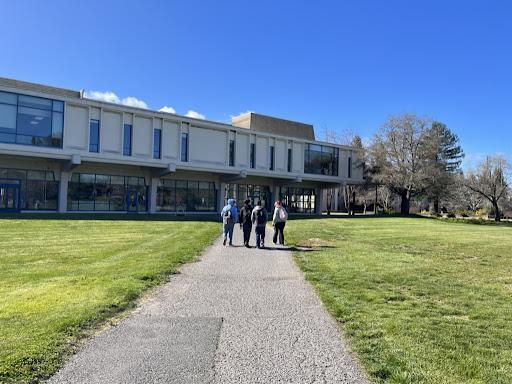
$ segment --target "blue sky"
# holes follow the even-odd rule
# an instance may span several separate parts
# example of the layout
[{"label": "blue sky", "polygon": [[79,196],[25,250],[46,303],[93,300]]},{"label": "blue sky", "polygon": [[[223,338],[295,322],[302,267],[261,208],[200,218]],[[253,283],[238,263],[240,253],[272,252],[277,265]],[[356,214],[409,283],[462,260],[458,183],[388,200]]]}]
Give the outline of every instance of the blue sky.
[{"label": "blue sky", "polygon": [[425,114],[444,122],[458,135],[467,154],[466,166],[489,154],[500,152],[510,156],[512,136],[512,3],[508,1],[412,1],[408,0],[340,1],[196,1],[26,1],[3,1],[0,6],[0,76],[89,91],[113,92],[121,99],[131,96],[143,101],[153,110],[167,105],[182,115],[192,110],[211,120],[228,122],[231,116],[249,110],[313,124],[320,139],[325,128],[338,131],[352,130],[369,139],[389,115],[405,112]]}]

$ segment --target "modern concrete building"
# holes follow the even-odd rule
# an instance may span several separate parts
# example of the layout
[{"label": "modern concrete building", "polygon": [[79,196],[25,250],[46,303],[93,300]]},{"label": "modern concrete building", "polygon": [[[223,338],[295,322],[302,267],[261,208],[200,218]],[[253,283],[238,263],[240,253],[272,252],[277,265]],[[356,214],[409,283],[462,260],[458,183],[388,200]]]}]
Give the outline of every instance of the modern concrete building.
[{"label": "modern concrete building", "polygon": [[315,141],[313,126],[251,113],[233,119],[232,125],[88,99],[80,92],[15,80],[0,78],[0,212],[17,211],[186,213],[217,212],[229,196],[240,202],[247,198],[264,200],[268,206],[279,197],[292,213],[320,213],[323,189],[334,187],[344,183],[359,183],[363,176],[356,166],[357,151],[349,147]]}]

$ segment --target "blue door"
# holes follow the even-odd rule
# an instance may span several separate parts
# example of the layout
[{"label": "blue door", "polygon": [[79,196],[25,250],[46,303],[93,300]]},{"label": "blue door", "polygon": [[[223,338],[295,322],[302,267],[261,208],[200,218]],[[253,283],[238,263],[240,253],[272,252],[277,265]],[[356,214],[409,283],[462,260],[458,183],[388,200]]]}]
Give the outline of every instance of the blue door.
[{"label": "blue door", "polygon": [[20,209],[19,198],[20,200],[20,188],[19,184],[0,184],[0,212],[18,212]]},{"label": "blue door", "polygon": [[126,194],[126,209],[128,213],[134,213],[138,212],[139,208],[139,195],[137,191],[135,190],[128,190]]}]

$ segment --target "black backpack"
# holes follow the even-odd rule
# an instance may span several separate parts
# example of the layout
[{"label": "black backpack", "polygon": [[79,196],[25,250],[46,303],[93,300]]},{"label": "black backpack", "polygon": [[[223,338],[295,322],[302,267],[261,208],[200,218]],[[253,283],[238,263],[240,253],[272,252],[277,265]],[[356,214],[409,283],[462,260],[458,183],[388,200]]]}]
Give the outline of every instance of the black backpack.
[{"label": "black backpack", "polygon": [[266,219],[264,214],[263,209],[258,209],[256,213],[257,220],[256,220],[258,225],[262,225],[265,224],[265,219]]}]

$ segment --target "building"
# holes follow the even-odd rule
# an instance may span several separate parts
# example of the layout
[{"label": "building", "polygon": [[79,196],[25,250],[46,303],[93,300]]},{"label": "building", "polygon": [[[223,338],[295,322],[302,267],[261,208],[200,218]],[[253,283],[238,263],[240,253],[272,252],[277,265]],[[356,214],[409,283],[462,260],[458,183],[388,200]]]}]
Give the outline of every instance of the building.
[{"label": "building", "polygon": [[353,148],[314,141],[313,126],[251,113],[234,119],[231,125],[88,99],[80,92],[15,80],[0,78],[0,212],[17,211],[182,213],[217,212],[229,196],[240,202],[247,198],[264,200],[268,207],[277,198],[282,199],[291,213],[320,213],[323,189],[361,181],[362,175],[354,165],[357,153]]}]

